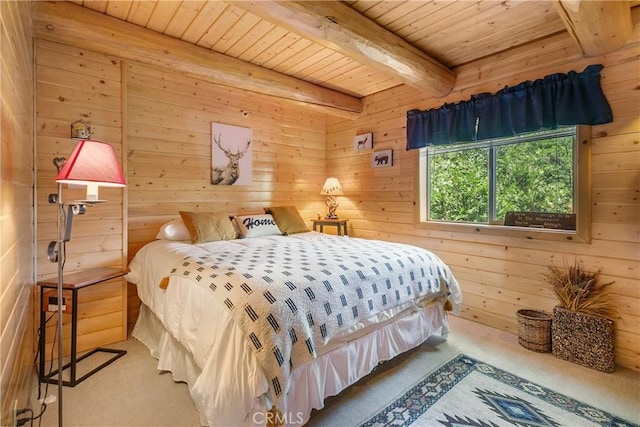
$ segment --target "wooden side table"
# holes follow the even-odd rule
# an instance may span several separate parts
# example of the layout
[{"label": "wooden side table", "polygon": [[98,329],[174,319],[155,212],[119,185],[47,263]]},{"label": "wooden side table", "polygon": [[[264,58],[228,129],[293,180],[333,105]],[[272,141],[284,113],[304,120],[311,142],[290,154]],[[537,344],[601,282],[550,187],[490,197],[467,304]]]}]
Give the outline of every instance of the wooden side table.
[{"label": "wooden side table", "polygon": [[[110,349],[97,347],[78,358],[77,354],[78,292],[82,288],[96,285],[123,276],[129,272],[129,268],[112,268],[102,267],[63,275],[63,303],[61,304],[63,313],[71,313],[71,339],[70,362],[62,366],[62,371],[70,367],[70,381],[63,381],[63,385],[73,387],[111,363],[126,354],[125,350]],[[38,282],[37,285],[41,287],[40,298],[40,319],[39,372],[40,382],[58,383],[58,379],[51,378],[58,375],[58,369],[45,375],[46,320],[47,312],[58,312],[57,293],[58,282],[56,277],[51,279]],[[76,367],[77,363],[97,352],[114,353],[112,357],[81,377],[76,379]],[[56,289],[55,293],[48,292],[44,289]],[[71,308],[67,300],[70,294]],[[48,297],[45,306],[45,295]]]},{"label": "wooden side table", "polygon": [[336,227],[337,231],[337,235],[341,236],[343,235],[348,236],[347,228],[347,224],[348,220],[346,219],[312,219],[313,231],[317,231],[318,226],[320,232],[324,232],[324,226],[332,226]]}]

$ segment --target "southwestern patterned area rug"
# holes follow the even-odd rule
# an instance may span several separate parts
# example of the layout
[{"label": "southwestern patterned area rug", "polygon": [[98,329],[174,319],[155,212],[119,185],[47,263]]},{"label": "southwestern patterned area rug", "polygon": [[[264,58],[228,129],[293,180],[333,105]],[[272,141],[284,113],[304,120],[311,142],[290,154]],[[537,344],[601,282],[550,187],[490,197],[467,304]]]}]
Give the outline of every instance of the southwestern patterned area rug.
[{"label": "southwestern patterned area rug", "polygon": [[428,427],[442,426],[455,427],[498,427],[505,426],[534,427],[633,426],[637,425],[608,413],[523,379],[519,377],[464,355],[458,355],[417,384],[362,425],[362,427],[395,426]]}]

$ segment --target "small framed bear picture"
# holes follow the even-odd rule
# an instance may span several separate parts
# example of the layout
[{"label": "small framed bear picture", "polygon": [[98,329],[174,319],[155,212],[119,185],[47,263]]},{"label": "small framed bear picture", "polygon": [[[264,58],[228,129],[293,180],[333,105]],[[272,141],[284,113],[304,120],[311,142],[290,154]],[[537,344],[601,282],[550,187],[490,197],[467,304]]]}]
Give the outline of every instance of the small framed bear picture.
[{"label": "small framed bear picture", "polygon": [[387,167],[391,167],[393,164],[393,150],[389,149],[390,150],[385,150],[377,151],[372,154],[372,158],[371,165],[374,168]]}]

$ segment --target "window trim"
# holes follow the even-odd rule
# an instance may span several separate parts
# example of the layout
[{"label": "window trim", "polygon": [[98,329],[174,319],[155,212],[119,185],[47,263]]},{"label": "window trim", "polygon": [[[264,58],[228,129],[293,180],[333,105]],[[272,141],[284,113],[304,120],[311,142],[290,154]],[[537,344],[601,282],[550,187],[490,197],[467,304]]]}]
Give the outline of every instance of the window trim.
[{"label": "window trim", "polygon": [[574,160],[574,168],[577,172],[575,177],[574,196],[574,207],[576,214],[576,230],[562,230],[509,226],[498,224],[463,223],[426,220],[427,194],[426,190],[427,182],[426,176],[427,166],[427,148],[417,149],[416,162],[416,178],[414,182],[415,200],[414,207],[414,227],[421,229],[473,234],[480,234],[490,236],[495,235],[534,240],[544,240],[586,243],[591,243],[591,126],[577,125],[576,132],[577,155]]}]

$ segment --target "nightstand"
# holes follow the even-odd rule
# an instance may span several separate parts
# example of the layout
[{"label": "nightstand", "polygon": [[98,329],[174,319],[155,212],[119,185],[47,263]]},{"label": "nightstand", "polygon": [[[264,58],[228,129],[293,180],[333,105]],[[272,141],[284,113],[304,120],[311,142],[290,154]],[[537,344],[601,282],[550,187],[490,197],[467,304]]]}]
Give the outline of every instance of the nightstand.
[{"label": "nightstand", "polygon": [[347,228],[347,224],[348,220],[346,219],[311,219],[313,226],[313,231],[317,231],[318,226],[320,232],[324,232],[324,226],[332,226],[336,227],[337,231],[337,235],[341,236],[342,235],[348,236]]},{"label": "nightstand", "polygon": [[[71,337],[70,362],[61,367],[63,371],[70,367],[70,374],[69,381],[63,381],[63,385],[73,387],[103,368],[126,354],[125,350],[110,349],[98,347],[79,357],[77,355],[78,297],[78,291],[83,288],[100,284],[116,278],[122,277],[130,271],[128,268],[112,268],[102,267],[63,275],[63,294],[62,313],[71,313]],[[37,285],[41,288],[40,297],[40,317],[39,372],[40,382],[58,383],[58,379],[53,377],[58,374],[58,369],[45,375],[46,324],[47,312],[56,312],[58,308],[57,297],[57,277],[51,279],[38,282]],[[112,353],[113,356],[81,377],[76,379],[76,367],[77,363],[98,352]]]}]

